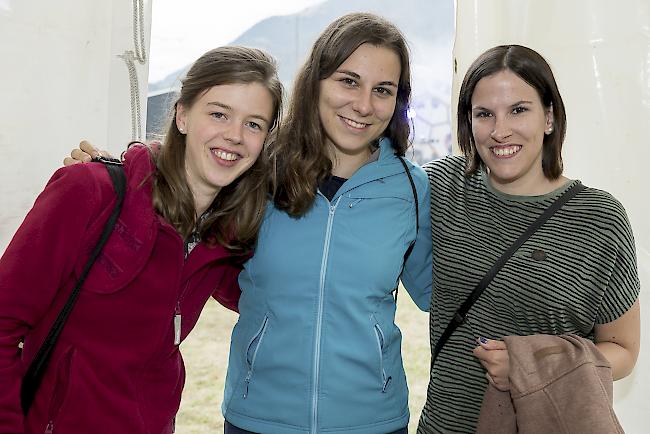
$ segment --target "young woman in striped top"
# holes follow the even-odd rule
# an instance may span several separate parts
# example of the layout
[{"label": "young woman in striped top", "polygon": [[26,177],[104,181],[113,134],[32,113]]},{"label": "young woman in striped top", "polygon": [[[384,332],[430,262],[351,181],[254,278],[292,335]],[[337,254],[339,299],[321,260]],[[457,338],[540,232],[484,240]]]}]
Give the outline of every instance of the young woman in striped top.
[{"label": "young woman in striped top", "polygon": [[[614,380],[628,375],[634,366],[639,350],[639,286],[633,237],[624,208],[610,193],[587,187],[566,204],[511,257],[470,310],[466,320],[447,341],[432,368],[427,400],[417,433],[474,433],[488,377],[499,389],[508,390],[508,352],[501,338],[508,335],[559,334],[573,333],[592,340],[610,362]],[[431,311],[431,343],[435,344],[456,310],[499,256],[558,196],[578,182],[562,176],[561,149],[567,127],[564,106],[549,64],[537,53],[526,47],[511,45],[492,48],[483,54],[470,66],[461,88],[458,106],[458,138],[463,155],[448,157],[425,166],[432,189],[431,206],[434,275]]]}]

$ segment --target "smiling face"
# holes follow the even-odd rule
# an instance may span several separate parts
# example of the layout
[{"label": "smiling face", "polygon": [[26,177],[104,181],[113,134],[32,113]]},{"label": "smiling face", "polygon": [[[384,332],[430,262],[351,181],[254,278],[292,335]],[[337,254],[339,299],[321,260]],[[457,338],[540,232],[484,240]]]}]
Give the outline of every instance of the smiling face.
[{"label": "smiling face", "polygon": [[543,172],[542,163],[542,155],[544,136],[552,131],[553,109],[544,107],[536,90],[510,70],[503,70],[483,78],[478,81],[471,98],[471,121],[472,133],[478,154],[489,170],[489,178],[494,187],[503,191],[530,190],[532,186],[544,184],[548,182]]},{"label": "smiling face", "polygon": [[399,56],[389,48],[363,43],[337,68],[334,73],[320,82],[319,115],[327,140],[326,146],[330,146],[337,158],[365,156],[370,153],[369,145],[383,134],[389,124],[395,109],[397,92],[401,69]]},{"label": "smiling face", "polygon": [[196,200],[211,202],[221,188],[231,183],[254,164],[260,153],[269,130],[274,108],[272,95],[261,83],[215,85],[204,93],[189,107],[178,105],[176,120],[179,131],[186,135],[185,165],[187,180]]}]

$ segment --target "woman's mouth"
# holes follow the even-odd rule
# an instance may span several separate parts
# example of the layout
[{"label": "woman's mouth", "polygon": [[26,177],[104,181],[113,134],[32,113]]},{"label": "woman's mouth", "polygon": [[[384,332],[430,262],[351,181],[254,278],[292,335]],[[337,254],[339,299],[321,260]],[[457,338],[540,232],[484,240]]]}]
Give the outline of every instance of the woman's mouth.
[{"label": "woman's mouth", "polygon": [[366,128],[372,124],[358,122],[348,118],[339,115],[339,118],[347,125],[354,129],[361,130]]},{"label": "woman's mouth", "polygon": [[506,146],[498,146],[490,147],[490,151],[496,156],[500,158],[509,158],[516,154],[521,150],[522,146],[520,145],[508,145]]},{"label": "woman's mouth", "polygon": [[217,149],[214,153],[218,158],[228,161],[233,161],[238,159],[242,157],[239,154],[228,152],[221,150]]},{"label": "woman's mouth", "polygon": [[211,148],[210,151],[215,157],[216,162],[222,165],[230,167],[235,164],[239,160],[243,158],[243,156],[237,153],[229,151],[224,149],[218,148]]}]

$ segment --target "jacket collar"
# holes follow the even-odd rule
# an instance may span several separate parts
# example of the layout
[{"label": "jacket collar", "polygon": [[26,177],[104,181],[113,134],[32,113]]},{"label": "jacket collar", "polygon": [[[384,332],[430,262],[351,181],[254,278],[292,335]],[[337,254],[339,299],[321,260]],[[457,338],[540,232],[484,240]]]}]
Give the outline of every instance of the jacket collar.
[{"label": "jacket collar", "polygon": [[[125,155],[124,168],[127,178],[127,188],[122,210],[112,234],[97,261],[99,266],[92,267],[86,286],[91,285],[105,291],[110,289],[114,291],[127,285],[143,270],[149,259],[160,231],[168,232],[171,237],[177,237],[179,260],[182,261],[183,241],[173,228],[158,215],[152,205],[153,175],[156,167],[147,148],[132,146]],[[200,243],[188,258],[183,266],[182,276],[184,281],[205,265],[231,257],[233,255],[220,245],[210,247]],[[99,233],[106,219],[100,219],[94,232]],[[85,263],[81,260],[77,265],[79,274]],[[110,204],[104,214],[112,209]],[[91,243],[87,249],[93,248]],[[111,194],[110,201],[115,197]]]},{"label": "jacket collar", "polygon": [[374,161],[369,162],[359,168],[339,190],[333,197],[332,202],[340,196],[361,185],[404,172],[404,168],[396,155],[390,139],[383,137],[379,140],[378,158]]}]

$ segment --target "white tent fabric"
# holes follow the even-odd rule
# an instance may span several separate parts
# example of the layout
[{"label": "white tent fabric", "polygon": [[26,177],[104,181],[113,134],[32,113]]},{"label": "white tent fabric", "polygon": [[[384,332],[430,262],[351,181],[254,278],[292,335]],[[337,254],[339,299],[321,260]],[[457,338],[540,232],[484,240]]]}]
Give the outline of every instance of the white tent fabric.
[{"label": "white tent fabric", "polygon": [[[148,50],[151,18],[151,0],[127,0],[103,2],[80,0],[38,1],[0,0],[0,57],[2,65],[0,87],[3,102],[0,106],[0,196],[4,204],[0,208],[0,252],[4,251],[13,234],[54,170],[59,167],[64,156],[84,137],[118,154],[132,138],[134,130],[144,136],[148,66],[137,61]],[[140,106],[139,119],[135,112],[136,125],[132,125],[132,105],[136,108],[139,101]],[[131,78],[124,57],[134,57]],[[136,78],[139,86],[132,104],[132,88]]]}]

